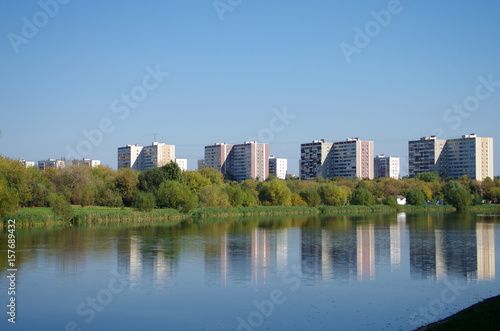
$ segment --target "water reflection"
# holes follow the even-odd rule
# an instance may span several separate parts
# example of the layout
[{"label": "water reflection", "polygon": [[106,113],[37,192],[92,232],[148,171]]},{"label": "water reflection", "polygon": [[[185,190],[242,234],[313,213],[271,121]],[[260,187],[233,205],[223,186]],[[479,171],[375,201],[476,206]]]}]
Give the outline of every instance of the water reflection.
[{"label": "water reflection", "polygon": [[[41,230],[32,231],[26,230],[23,236],[19,236],[18,246],[20,250],[33,252],[30,258],[22,257],[19,264],[29,264],[35,259],[35,264],[56,265],[62,277],[83,272],[97,261],[107,261],[114,255],[117,271],[129,279],[131,289],[150,283],[156,288],[163,289],[173,286],[181,268],[188,263],[193,263],[192,269],[203,279],[206,285],[227,286],[231,284],[256,285],[266,284],[270,277],[283,274],[294,265],[300,266],[303,279],[313,284],[336,279],[351,282],[361,282],[375,280],[381,272],[394,272],[407,273],[414,279],[431,279],[436,281],[451,276],[470,281],[495,281],[495,223],[475,216],[458,216],[454,214],[399,214],[385,215],[339,216],[265,219],[239,219],[192,221],[173,226],[124,227],[110,228],[69,228],[50,232]],[[6,265],[4,260],[5,254],[0,259],[0,264]]]}]

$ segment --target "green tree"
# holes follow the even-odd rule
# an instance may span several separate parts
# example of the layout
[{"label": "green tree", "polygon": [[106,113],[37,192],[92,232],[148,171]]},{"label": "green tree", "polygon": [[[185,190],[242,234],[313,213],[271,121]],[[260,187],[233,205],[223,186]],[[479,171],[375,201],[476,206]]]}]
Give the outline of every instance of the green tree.
[{"label": "green tree", "polygon": [[323,184],[319,186],[318,192],[322,203],[326,205],[335,206],[344,206],[347,202],[347,194],[345,189],[333,183],[329,183],[327,184]]},{"label": "green tree", "polygon": [[421,206],[425,205],[426,201],[426,197],[424,193],[420,190],[416,189],[413,189],[408,192],[406,196],[407,202],[408,204],[416,206]]},{"label": "green tree", "polygon": [[50,207],[51,207],[54,214],[68,220],[73,216],[73,210],[70,204],[62,194],[58,193],[53,193],[50,197],[49,199],[50,203]]},{"label": "green tree", "polygon": [[242,206],[245,199],[245,192],[238,186],[234,186],[228,185],[223,189],[227,196],[230,203],[232,207],[238,207]]},{"label": "green tree", "polygon": [[293,206],[307,207],[308,205],[301,197],[300,195],[296,193],[292,193],[291,198],[292,207]]},{"label": "green tree", "polygon": [[137,187],[139,180],[138,181],[139,173],[130,169],[119,169],[114,179],[114,185],[120,194],[124,205],[128,207],[128,206],[132,206],[135,195],[139,189]]},{"label": "green tree", "polygon": [[430,171],[429,172],[425,172],[417,174],[415,178],[423,181],[428,182],[440,181],[441,178],[440,177],[437,171]]},{"label": "green tree", "polygon": [[133,205],[137,210],[147,212],[151,211],[155,206],[155,197],[152,193],[148,192],[138,192],[135,197]]},{"label": "green tree", "polygon": [[224,177],[220,172],[213,168],[204,168],[200,170],[199,169],[200,174],[204,177],[210,180],[211,184],[216,185],[221,185],[224,181]]},{"label": "green tree", "polygon": [[306,202],[308,206],[313,207],[317,207],[321,203],[321,199],[319,193],[313,188],[305,188],[300,191],[300,196],[304,202]]},{"label": "green tree", "polygon": [[192,209],[196,207],[196,198],[194,194],[191,190],[185,183],[181,183],[177,181],[171,180],[167,180],[161,184],[159,188],[156,193],[156,202],[159,207],[163,207],[172,208],[182,212],[187,213]]},{"label": "green tree", "polygon": [[393,208],[397,208],[398,209],[400,208],[396,198],[393,196],[388,196],[383,199],[383,204],[389,206]]},{"label": "green tree", "polygon": [[373,197],[371,193],[366,189],[362,187],[358,187],[353,191],[350,202],[353,205],[364,205],[368,206],[373,204]]},{"label": "green tree", "polygon": [[211,182],[209,178],[202,176],[200,172],[198,171],[185,171],[187,172],[183,172],[183,175],[187,184],[191,189],[194,193],[198,193],[202,188],[211,184]]},{"label": "green tree", "polygon": [[269,182],[265,182],[261,184],[259,192],[259,198],[264,205],[273,206],[291,206],[291,192],[284,180],[276,180]]},{"label": "green tree", "polygon": [[8,215],[15,212],[18,205],[18,197],[16,191],[9,188],[5,180],[0,177],[0,216]]},{"label": "green tree", "polygon": [[447,202],[451,205],[452,205],[459,211],[463,210],[468,206],[470,205],[471,201],[471,195],[463,187],[461,188],[453,187],[447,191],[445,198]]},{"label": "green tree", "polygon": [[227,195],[221,187],[216,185],[210,185],[202,188],[198,194],[199,202],[201,207],[217,207],[230,208],[231,206],[228,199]]}]

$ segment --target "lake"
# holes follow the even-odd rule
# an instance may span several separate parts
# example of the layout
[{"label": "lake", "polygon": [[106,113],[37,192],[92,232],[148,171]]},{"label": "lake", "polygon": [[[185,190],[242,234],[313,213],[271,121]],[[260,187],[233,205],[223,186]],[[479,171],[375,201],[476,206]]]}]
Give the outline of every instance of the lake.
[{"label": "lake", "polygon": [[7,271],[7,231],[1,232],[0,281],[3,312],[0,329],[33,330],[330,330],[409,330],[445,317],[486,298],[500,294],[500,287],[496,275],[500,245],[500,215],[440,213],[389,213],[384,214],[275,217],[244,217],[240,218],[188,220],[172,226],[153,224],[124,224],[25,229],[16,229],[16,325],[7,322],[9,275]]}]

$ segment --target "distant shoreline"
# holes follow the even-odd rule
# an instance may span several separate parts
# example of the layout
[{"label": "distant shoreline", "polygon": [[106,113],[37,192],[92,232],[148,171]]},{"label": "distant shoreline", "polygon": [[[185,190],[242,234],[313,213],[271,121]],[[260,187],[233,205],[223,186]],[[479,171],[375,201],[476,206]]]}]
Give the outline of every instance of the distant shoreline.
[{"label": "distant shoreline", "polygon": [[[8,219],[16,219],[16,227],[26,227],[83,224],[97,224],[137,222],[141,223],[156,222],[177,222],[190,218],[255,216],[292,215],[313,215],[359,213],[409,212],[451,212],[457,210],[451,206],[401,206],[395,208],[384,205],[374,205],[372,206],[344,206],[340,207],[330,206],[308,207],[291,207],[269,206],[223,208],[211,207],[194,209],[188,214],[181,213],[176,210],[167,208],[161,209],[154,209],[148,212],[143,212],[130,208],[85,207],[73,206],[74,214],[70,220],[54,215],[51,209],[47,207],[23,208],[17,212],[2,219],[2,224],[6,224]],[[500,212],[500,205],[486,205],[469,207],[468,211],[477,212],[481,211],[488,212]]]}]

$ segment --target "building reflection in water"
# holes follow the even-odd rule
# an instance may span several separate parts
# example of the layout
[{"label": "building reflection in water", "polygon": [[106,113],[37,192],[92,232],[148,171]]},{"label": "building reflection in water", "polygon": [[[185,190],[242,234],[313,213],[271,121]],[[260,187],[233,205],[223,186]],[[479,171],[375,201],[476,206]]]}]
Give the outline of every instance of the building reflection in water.
[{"label": "building reflection in water", "polygon": [[477,277],[479,281],[491,281],[495,280],[495,251],[494,224],[490,223],[476,223],[477,257]]},{"label": "building reflection in water", "polygon": [[163,252],[160,243],[156,243],[153,247],[146,250],[145,247],[139,236],[132,235],[128,238],[120,238],[117,243],[117,270],[119,274],[128,278],[130,288],[137,288],[141,286],[144,281],[151,281],[154,287],[161,289],[167,287],[168,281],[174,278],[175,274],[175,261]]},{"label": "building reflection in water", "polygon": [[356,229],[357,251],[357,277],[358,281],[365,280],[370,280],[374,279],[375,275],[375,237],[374,224],[368,225],[358,225]]},{"label": "building reflection in water", "polygon": [[269,277],[270,259],[269,234],[269,230],[264,228],[257,228],[252,228],[252,246],[251,255],[252,261],[251,265],[252,275],[252,283],[257,284],[264,284]]}]

